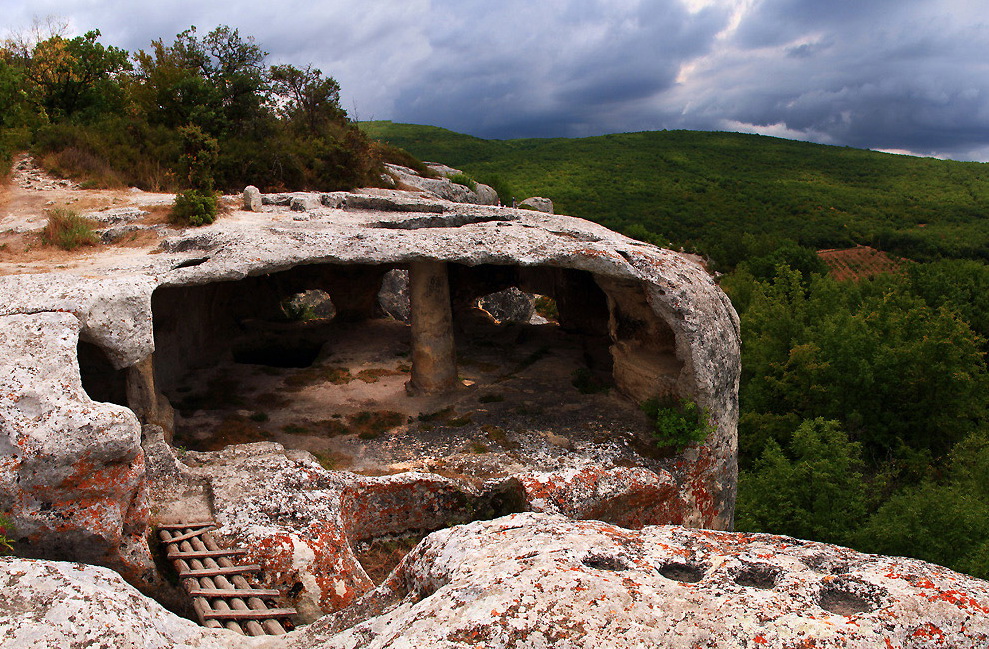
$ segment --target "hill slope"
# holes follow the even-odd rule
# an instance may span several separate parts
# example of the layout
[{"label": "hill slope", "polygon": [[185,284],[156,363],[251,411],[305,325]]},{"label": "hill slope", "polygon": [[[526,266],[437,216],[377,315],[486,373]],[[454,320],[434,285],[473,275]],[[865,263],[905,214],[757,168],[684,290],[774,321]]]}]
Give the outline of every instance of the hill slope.
[{"label": "hill slope", "polygon": [[742,233],[782,235],[814,248],[834,248],[863,243],[917,259],[940,257],[989,257],[989,165],[911,157],[736,133],[677,131],[643,132],[574,139],[484,140],[435,127],[370,121],[360,127],[373,137],[397,145],[419,157],[461,168],[483,182],[505,186],[520,199],[534,194],[552,198],[561,212],[588,217],[622,231],[637,223],[680,244],[694,244],[710,251],[732,246]]}]

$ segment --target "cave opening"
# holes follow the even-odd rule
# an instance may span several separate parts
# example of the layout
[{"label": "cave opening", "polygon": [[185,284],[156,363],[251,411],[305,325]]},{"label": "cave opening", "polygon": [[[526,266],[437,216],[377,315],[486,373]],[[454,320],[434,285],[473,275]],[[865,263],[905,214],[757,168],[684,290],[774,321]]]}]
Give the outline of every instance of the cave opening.
[{"label": "cave opening", "polygon": [[83,389],[92,400],[96,401],[113,403],[119,405],[128,406],[127,391],[127,377],[126,370],[116,369],[107,355],[101,347],[95,344],[80,340],[77,346],[77,354]]},{"label": "cave opening", "polygon": [[152,299],[155,343],[154,382],[175,409],[174,444],[192,450],[218,450],[231,444],[270,440],[312,452],[324,467],[375,474],[425,466],[438,456],[459,456],[450,473],[476,476],[476,459],[492,453],[518,453],[521,438],[539,434],[562,445],[606,440],[630,431],[642,435],[646,424],[637,404],[650,395],[675,392],[683,364],[677,359],[673,331],[653,313],[641,283],[609,281],[586,271],[565,268],[436,263],[449,285],[438,304],[449,305],[448,325],[452,342],[446,362],[455,382],[449,390],[411,391],[417,358],[410,265],[307,265],[240,280],[158,288]]},{"label": "cave opening", "polygon": [[[238,280],[159,288],[152,296],[155,386],[175,408],[173,445],[189,452],[219,450],[238,443],[276,441],[287,449],[308,451],[324,468],[371,476],[418,472],[451,481],[452,494],[423,520],[422,490],[403,488],[379,493],[385,504],[373,502],[380,485],[361,485],[368,492],[353,498],[354,519],[347,524],[349,544],[373,581],[380,581],[423,535],[448,525],[496,517],[529,508],[520,483],[498,483],[521,467],[549,471],[570,453],[620,466],[639,466],[643,459],[627,439],[648,436],[649,425],[638,406],[643,393],[676,392],[682,369],[671,328],[656,315],[641,282],[611,280],[575,269],[429,262],[430,278],[441,274],[446,287],[423,302],[414,296],[417,265],[308,265]],[[447,328],[452,347],[426,361],[452,364],[455,383],[450,390],[410,391],[418,350],[414,322],[418,316]],[[386,520],[366,514],[379,509],[390,512]],[[490,484],[502,484],[501,491],[490,492]]]}]

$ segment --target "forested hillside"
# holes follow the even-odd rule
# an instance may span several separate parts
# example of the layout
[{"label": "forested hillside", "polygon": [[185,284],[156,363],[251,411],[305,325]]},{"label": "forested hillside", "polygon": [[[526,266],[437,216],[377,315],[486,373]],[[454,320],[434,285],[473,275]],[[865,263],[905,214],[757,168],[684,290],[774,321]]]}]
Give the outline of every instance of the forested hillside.
[{"label": "forested hillside", "polygon": [[[653,132],[576,139],[485,141],[436,128],[378,122],[361,125],[366,131],[424,158],[456,166],[518,198],[539,194],[555,200],[558,210],[598,221],[642,239],[700,250],[724,273],[719,280],[741,316],[743,345],[741,387],[739,529],[780,533],[849,545],[866,551],[920,557],[986,578],[989,574],[989,387],[985,357],[989,324],[989,167],[983,164],[922,159],[731,133]],[[836,281],[815,250],[867,243],[894,255],[888,273],[859,281]]]},{"label": "forested hillside", "polygon": [[709,254],[717,264],[731,266],[748,253],[740,248],[740,233],[783,237],[816,249],[848,247],[859,242],[914,259],[949,257],[989,259],[989,167],[984,164],[919,158],[734,133],[675,131],[628,133],[576,139],[482,140],[435,127],[369,121],[360,125],[365,132],[402,148],[423,159],[440,161],[462,169],[480,181],[494,185],[505,198],[539,195],[552,198],[562,213],[589,216],[613,229],[644,228],[653,235]]}]

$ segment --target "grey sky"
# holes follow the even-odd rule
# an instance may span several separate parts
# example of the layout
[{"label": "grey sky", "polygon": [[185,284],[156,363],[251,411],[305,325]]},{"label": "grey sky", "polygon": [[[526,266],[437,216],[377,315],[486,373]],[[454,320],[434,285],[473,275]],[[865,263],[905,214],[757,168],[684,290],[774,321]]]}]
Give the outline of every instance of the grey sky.
[{"label": "grey sky", "polygon": [[341,82],[345,107],[356,117],[432,124],[484,137],[575,136],[650,129],[677,128],[755,132],[833,144],[989,161],[989,15],[984,0],[459,0],[273,1],[179,0],[145,4],[121,0],[0,0],[7,28],[29,27],[33,18],[53,14],[68,18],[75,33],[100,27],[105,41],[135,51],[159,37],[167,41],[193,23],[203,31],[225,23],[256,39],[271,55],[271,62],[312,63]]}]

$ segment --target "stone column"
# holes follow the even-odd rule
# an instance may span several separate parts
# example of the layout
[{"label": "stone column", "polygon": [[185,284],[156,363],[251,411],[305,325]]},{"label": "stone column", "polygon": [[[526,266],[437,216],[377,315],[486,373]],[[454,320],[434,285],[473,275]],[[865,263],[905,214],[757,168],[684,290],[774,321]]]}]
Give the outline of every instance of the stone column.
[{"label": "stone column", "polygon": [[410,266],[410,292],[412,359],[411,379],[406,387],[410,394],[435,394],[450,391],[457,387],[457,370],[447,265],[443,262],[413,262]]},{"label": "stone column", "polygon": [[171,442],[174,429],[174,412],[167,398],[156,389],[154,374],[153,355],[149,356],[127,369],[127,376],[126,387],[128,406],[138,417],[142,424],[153,424],[163,427],[166,442]]}]

